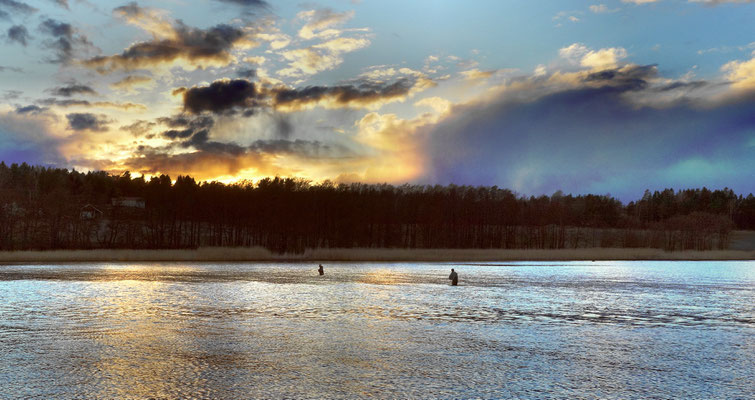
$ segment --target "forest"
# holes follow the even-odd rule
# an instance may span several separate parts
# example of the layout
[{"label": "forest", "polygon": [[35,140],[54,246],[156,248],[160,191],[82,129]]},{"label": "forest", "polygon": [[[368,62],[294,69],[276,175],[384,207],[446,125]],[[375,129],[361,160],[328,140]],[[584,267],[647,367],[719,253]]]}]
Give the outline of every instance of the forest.
[{"label": "forest", "polygon": [[308,248],[465,248],[544,249],[609,247],[626,248],[649,247],[668,251],[726,249],[732,229],[755,230],[755,196],[737,194],[726,188],[720,190],[698,189],[646,191],[640,199],[625,204],[609,195],[566,195],[558,191],[550,196],[523,196],[499,187],[401,185],[321,182],[317,183],[295,178],[266,178],[257,182],[243,181],[232,184],[197,182],[189,176],[144,178],[131,176],[128,172],[118,175],[36,166],[0,163],[0,250],[94,249],[99,248],[173,249],[213,246],[261,246],[279,253],[299,253]]}]

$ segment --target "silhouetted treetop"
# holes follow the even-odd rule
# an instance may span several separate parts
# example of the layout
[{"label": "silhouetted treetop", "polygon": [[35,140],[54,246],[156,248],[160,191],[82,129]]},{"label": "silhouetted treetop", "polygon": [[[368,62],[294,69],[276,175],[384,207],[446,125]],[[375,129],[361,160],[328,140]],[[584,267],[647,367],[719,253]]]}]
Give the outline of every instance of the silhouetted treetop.
[{"label": "silhouetted treetop", "polygon": [[116,176],[100,171],[87,172],[0,162],[0,249],[113,248],[191,248],[201,246],[262,246],[282,252],[318,247],[486,248],[553,248],[606,246],[619,247],[660,247],[668,250],[726,248],[730,229],[755,229],[755,197],[738,195],[728,188],[721,190],[697,189],[648,191],[638,200],[624,204],[609,195],[570,195],[559,191],[550,196],[524,196],[496,187],[453,185],[401,185],[321,182],[316,184],[304,179],[275,177],[234,183],[200,182],[189,176],[155,176],[148,180],[125,173]]}]

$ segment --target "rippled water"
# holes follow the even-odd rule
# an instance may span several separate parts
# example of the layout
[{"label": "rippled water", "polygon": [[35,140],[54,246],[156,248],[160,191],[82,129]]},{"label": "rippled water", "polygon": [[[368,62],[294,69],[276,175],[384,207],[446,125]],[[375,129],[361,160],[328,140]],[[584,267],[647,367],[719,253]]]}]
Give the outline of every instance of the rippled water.
[{"label": "rippled water", "polygon": [[[327,263],[325,276],[317,276],[316,264],[233,263],[229,264],[144,263],[0,266],[0,398],[248,398],[379,397],[660,398],[752,398],[755,385],[755,262],[525,262],[462,264],[430,263]],[[446,279],[451,266],[459,271],[461,285],[452,288]]]}]

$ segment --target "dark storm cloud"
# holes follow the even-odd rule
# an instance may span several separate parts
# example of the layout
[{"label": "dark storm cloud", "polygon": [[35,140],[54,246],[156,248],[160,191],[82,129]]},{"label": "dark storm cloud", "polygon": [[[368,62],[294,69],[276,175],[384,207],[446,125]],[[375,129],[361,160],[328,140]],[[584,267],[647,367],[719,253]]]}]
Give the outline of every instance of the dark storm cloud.
[{"label": "dark storm cloud", "polygon": [[424,132],[428,154],[427,180],[441,183],[460,182],[477,185],[499,185],[527,194],[549,194],[559,190],[577,193],[611,193],[625,199],[635,198],[646,189],[663,189],[669,182],[688,187],[727,185],[739,191],[755,190],[750,178],[737,171],[754,170],[753,143],[755,98],[743,98],[738,101],[700,107],[680,96],[678,101],[666,103],[661,107],[642,106],[632,102],[632,96],[659,93],[642,78],[643,74],[622,76],[611,71],[604,74],[595,74],[581,87],[523,100],[511,100],[518,97],[508,92],[496,101],[456,107],[448,118]]},{"label": "dark storm cloud", "polygon": [[7,32],[7,38],[9,42],[15,42],[20,44],[24,46],[28,46],[28,42],[31,38],[26,27],[20,25],[16,25],[9,28]]},{"label": "dark storm cloud", "polygon": [[[311,86],[303,88],[291,88],[280,86],[271,88],[265,87],[258,88],[247,79],[217,80],[208,86],[176,89],[173,94],[183,94],[184,111],[194,114],[205,112],[217,114],[234,114],[240,112],[245,116],[252,116],[258,108],[270,108],[285,111],[294,111],[321,103],[332,108],[350,107],[355,108],[367,107],[384,102],[393,101],[407,97],[420,81],[413,79],[402,79],[390,84],[364,81],[348,85],[328,86]],[[285,120],[280,120],[280,132],[286,133],[291,131],[291,125]]]},{"label": "dark storm cloud", "polygon": [[298,89],[292,88],[277,88],[270,91],[274,106],[294,110],[324,101],[330,102],[342,107],[360,107],[387,100],[403,98],[409,94],[416,82],[409,79],[401,79],[389,85],[371,82],[362,82],[350,85],[328,86],[310,86]]},{"label": "dark storm cloud", "polygon": [[144,136],[148,134],[155,125],[158,125],[154,122],[146,121],[142,120],[138,120],[132,124],[121,126],[120,129],[129,132],[135,136]]},{"label": "dark storm cloud", "polygon": [[76,46],[81,46],[92,47],[91,43],[84,35],[77,33],[75,28],[70,24],[51,19],[47,19],[38,26],[40,31],[52,37],[53,38],[44,42],[45,46],[56,52],[56,57],[49,60],[50,62],[59,63],[69,63],[73,57]]},{"label": "dark storm cloud", "polygon": [[180,140],[181,147],[199,146],[207,142],[209,137],[209,130],[213,127],[215,122],[213,118],[209,116],[178,115],[168,118],[159,118],[157,122],[174,129],[170,129],[162,132],[162,136],[167,139],[174,140]]},{"label": "dark storm cloud", "polygon": [[203,129],[192,134],[189,140],[185,141],[182,145],[186,147],[192,146],[196,148],[200,148],[208,142],[209,138],[209,132],[207,129]]},{"label": "dark storm cloud", "polygon": [[172,117],[166,117],[158,118],[158,122],[172,128],[183,128],[187,127],[198,128],[211,128],[214,124],[214,120],[208,116],[197,117],[189,115],[183,115],[179,114]]},{"label": "dark storm cloud", "polygon": [[[170,62],[181,59],[194,63],[213,62],[225,64],[233,60],[229,51],[247,35],[242,29],[225,24],[220,24],[207,29],[200,29],[187,26],[179,20],[172,27],[171,38],[142,42],[131,45],[120,54],[96,57],[87,60],[85,64],[101,72],[106,73],[118,69],[129,69],[144,68]],[[113,11],[129,19],[147,18],[147,11],[133,2],[125,6],[117,8]]]},{"label": "dark storm cloud", "polygon": [[253,79],[257,77],[257,70],[255,69],[241,69],[236,72],[237,76],[242,78],[249,79]]},{"label": "dark storm cloud", "polygon": [[0,19],[9,19],[13,15],[28,15],[36,12],[38,10],[36,8],[32,7],[25,3],[13,0],[0,0]]},{"label": "dark storm cloud", "polygon": [[47,110],[47,108],[40,107],[35,105],[29,105],[27,106],[21,107],[17,107],[16,109],[16,113],[21,114],[36,114]]},{"label": "dark storm cloud", "polygon": [[710,85],[710,83],[705,81],[693,81],[691,82],[674,82],[664,86],[657,88],[656,90],[661,92],[670,91],[681,89],[698,89],[706,87]]},{"label": "dark storm cloud", "polygon": [[657,77],[658,74],[656,65],[648,65],[646,66],[630,66],[619,69],[609,69],[589,74],[585,79],[585,83],[595,83],[603,85],[610,85],[627,91],[644,89],[648,87],[650,79]]},{"label": "dark storm cloud", "polygon": [[104,117],[90,113],[73,113],[65,115],[70,125],[69,126],[72,130],[79,131],[87,130],[92,131],[106,131],[108,122]]},{"label": "dark storm cloud", "polygon": [[57,87],[50,90],[51,93],[58,96],[69,97],[76,95],[83,94],[91,94],[96,96],[97,92],[89,86],[73,83],[67,86]]},{"label": "dark storm cloud", "polygon": [[185,111],[194,114],[198,114],[206,111],[217,114],[231,113],[256,106],[258,94],[253,83],[243,79],[236,79],[234,80],[226,80],[216,81],[208,86],[179,89],[183,94],[183,102]]},{"label": "dark storm cloud", "polygon": [[190,137],[194,132],[193,130],[189,129],[184,129],[182,130],[171,130],[165,131],[161,134],[165,137],[169,139],[175,140],[176,139],[184,139]]}]

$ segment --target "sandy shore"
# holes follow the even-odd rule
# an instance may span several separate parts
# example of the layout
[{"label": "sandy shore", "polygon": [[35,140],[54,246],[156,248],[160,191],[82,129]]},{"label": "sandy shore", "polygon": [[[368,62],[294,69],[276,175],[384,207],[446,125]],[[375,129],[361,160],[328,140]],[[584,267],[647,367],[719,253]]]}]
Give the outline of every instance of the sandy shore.
[{"label": "sandy shore", "polygon": [[508,261],[591,260],[755,260],[755,251],[747,250],[666,252],[658,249],[632,249],[610,248],[580,249],[540,250],[422,249],[311,249],[302,254],[274,254],[263,248],[208,248],[193,250],[77,250],[0,252],[0,263],[75,262],[100,261],[298,261],[306,262],[323,261]]}]

